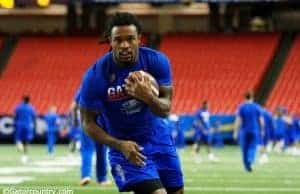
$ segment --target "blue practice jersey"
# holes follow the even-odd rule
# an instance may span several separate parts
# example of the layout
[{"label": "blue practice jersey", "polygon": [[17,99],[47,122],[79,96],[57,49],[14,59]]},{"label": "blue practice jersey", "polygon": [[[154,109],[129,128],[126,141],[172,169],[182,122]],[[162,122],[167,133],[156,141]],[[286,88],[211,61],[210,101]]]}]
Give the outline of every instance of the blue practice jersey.
[{"label": "blue practice jersey", "polygon": [[45,119],[47,123],[47,127],[49,128],[47,128],[50,133],[50,131],[53,132],[58,131],[58,115],[55,113],[49,113],[45,115]]},{"label": "blue practice jersey", "polygon": [[36,116],[36,114],[34,108],[29,104],[21,103],[23,104],[18,105],[15,110],[15,124],[17,127],[21,127],[28,128],[28,129],[33,128]]},{"label": "blue practice jersey", "polygon": [[195,123],[197,128],[203,131],[207,131],[210,130],[211,127],[210,122],[210,114],[207,109],[204,109],[203,108],[199,109],[196,113],[195,117],[196,121],[196,123]]},{"label": "blue practice jersey", "polygon": [[131,66],[123,68],[117,66],[113,59],[113,56],[111,52],[105,55],[90,68],[89,68],[84,77],[81,87],[79,105],[88,109],[103,112],[107,117],[111,126],[110,134],[115,137],[122,139],[129,139],[138,142],[143,142],[151,140],[158,143],[167,144],[172,144],[168,128],[163,120],[152,112],[146,104],[126,94],[124,87],[125,83],[124,81],[130,72],[141,70],[148,72],[154,77],[160,86],[172,86],[170,63],[166,56],[159,52],[148,48],[140,47],[137,62]]},{"label": "blue practice jersey", "polygon": [[282,116],[277,117],[279,116],[275,117],[274,120],[274,126],[275,128],[274,133],[276,140],[282,139],[284,138],[287,127],[287,123],[284,120]]},{"label": "blue practice jersey", "polygon": [[274,121],[271,113],[265,109],[263,109],[262,114],[263,114],[264,122],[265,129],[270,131],[273,132],[274,128]]},{"label": "blue practice jersey", "polygon": [[241,119],[241,131],[245,132],[249,132],[258,133],[260,130],[260,118],[262,115],[262,108],[257,103],[251,102],[246,102],[244,103],[243,103],[239,106],[237,114]]}]

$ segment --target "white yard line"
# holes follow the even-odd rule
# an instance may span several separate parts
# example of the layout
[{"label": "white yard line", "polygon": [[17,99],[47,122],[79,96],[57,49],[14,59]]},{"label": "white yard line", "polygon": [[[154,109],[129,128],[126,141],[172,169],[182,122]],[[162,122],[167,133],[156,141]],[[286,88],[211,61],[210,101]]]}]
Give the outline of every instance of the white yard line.
[{"label": "white yard line", "polygon": [[61,167],[46,167],[48,168],[42,167],[37,167],[27,166],[29,167],[24,166],[24,167],[17,166],[15,167],[1,167],[0,170],[0,175],[11,175],[21,173],[63,173],[69,171],[69,169]]},{"label": "white yard line", "polygon": [[71,167],[75,166],[73,167],[78,167],[80,164],[80,162],[78,161],[67,162],[59,161],[37,161],[32,164],[35,166],[45,167],[62,166]]},{"label": "white yard line", "polygon": [[30,181],[36,179],[33,177],[27,176],[21,177],[23,176],[0,176],[0,184],[16,184],[23,183],[25,181]]}]

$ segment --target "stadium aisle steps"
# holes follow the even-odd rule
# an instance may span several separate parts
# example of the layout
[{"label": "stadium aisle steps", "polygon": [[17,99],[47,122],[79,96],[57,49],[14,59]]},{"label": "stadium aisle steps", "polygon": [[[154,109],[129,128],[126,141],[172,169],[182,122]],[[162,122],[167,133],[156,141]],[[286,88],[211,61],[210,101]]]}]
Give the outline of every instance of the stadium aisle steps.
[{"label": "stadium aisle steps", "polygon": [[2,72],[4,70],[7,63],[16,45],[17,41],[17,37],[13,36],[8,36],[10,37],[2,38],[0,40],[0,77]]},{"label": "stadium aisle steps", "polygon": [[281,39],[279,42],[279,45],[276,50],[268,68],[267,69],[259,84],[256,95],[256,99],[257,99],[259,103],[264,104],[267,100],[281,72],[284,66],[292,46],[295,38],[295,34],[293,33],[288,32],[282,34]]},{"label": "stadium aisle steps", "polygon": [[284,106],[293,114],[300,112],[300,96],[299,98],[300,90],[300,55],[299,50],[300,52],[300,35],[298,35],[295,41],[289,54],[286,62],[272,91],[266,103],[267,107],[273,110],[279,105]]}]

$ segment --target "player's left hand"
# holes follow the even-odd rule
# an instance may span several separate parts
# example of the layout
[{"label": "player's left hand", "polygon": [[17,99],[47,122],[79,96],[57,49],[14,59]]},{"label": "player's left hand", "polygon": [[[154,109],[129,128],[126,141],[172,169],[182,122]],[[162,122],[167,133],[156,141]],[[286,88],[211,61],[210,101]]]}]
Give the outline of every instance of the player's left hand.
[{"label": "player's left hand", "polygon": [[128,94],[133,97],[142,101],[144,101],[150,97],[154,96],[153,95],[151,87],[151,81],[146,77],[142,76],[141,72],[137,71],[133,72],[131,72],[125,80],[125,89],[127,93]]},{"label": "player's left hand", "polygon": [[146,155],[145,157],[141,152],[143,148],[139,146],[136,142],[130,141],[121,141],[120,146],[120,150],[128,161],[132,164],[134,165],[141,166],[145,166]]}]

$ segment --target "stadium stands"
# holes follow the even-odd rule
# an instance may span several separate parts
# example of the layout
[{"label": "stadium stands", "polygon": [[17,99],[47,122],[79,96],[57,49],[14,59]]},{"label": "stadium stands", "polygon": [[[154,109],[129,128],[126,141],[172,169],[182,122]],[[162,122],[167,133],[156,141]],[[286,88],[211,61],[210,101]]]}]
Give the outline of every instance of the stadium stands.
[{"label": "stadium stands", "polygon": [[279,41],[280,34],[273,33],[271,34],[236,34],[233,36],[229,35],[203,34],[179,34],[167,35],[162,41],[161,46],[161,50],[166,53],[169,57],[173,66],[175,91],[172,111],[178,113],[190,113],[196,110],[200,105],[200,101],[208,99],[211,103],[211,110],[215,113],[234,113],[238,105],[241,101],[246,90],[255,89],[258,85],[268,66]]},{"label": "stadium stands", "polygon": [[299,54],[300,46],[300,36],[298,36],[296,40],[292,49],[291,50],[286,63],[275,85],[267,102],[267,107],[274,111],[278,105],[284,106],[292,113],[299,113],[300,107],[300,96],[299,98],[300,90],[300,65],[299,67],[300,61],[300,52]]},{"label": "stadium stands", "polygon": [[31,38],[21,38],[2,75],[0,82],[0,114],[11,114],[15,106],[20,101],[22,96],[26,94],[31,96],[33,104],[36,106],[38,113],[42,114],[46,112],[50,104],[57,105],[60,113],[67,113],[74,94],[80,82],[83,73],[87,68],[91,64],[103,53],[108,50],[108,45],[101,45],[97,44],[97,38],[87,37],[49,37]]}]

